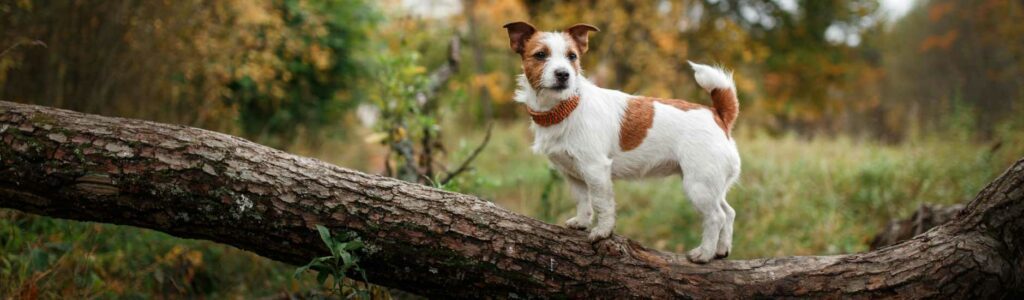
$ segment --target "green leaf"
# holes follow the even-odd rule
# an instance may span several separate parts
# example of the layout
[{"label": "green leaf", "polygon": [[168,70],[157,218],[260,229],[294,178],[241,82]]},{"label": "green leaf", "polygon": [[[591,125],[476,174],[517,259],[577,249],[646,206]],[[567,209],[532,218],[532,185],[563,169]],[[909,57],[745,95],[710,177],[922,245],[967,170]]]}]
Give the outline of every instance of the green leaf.
[{"label": "green leaf", "polygon": [[355,239],[351,241],[350,241],[345,245],[344,250],[349,251],[361,249],[364,245],[364,243],[359,239]]},{"label": "green leaf", "polygon": [[330,274],[330,272],[321,271],[317,276],[317,281],[322,285],[325,283],[327,279]]},{"label": "green leaf", "polygon": [[363,280],[363,282],[368,284],[369,282],[366,275],[365,270],[364,270],[361,268],[358,269],[358,270]]},{"label": "green leaf", "polygon": [[318,262],[318,258],[315,258],[312,260],[307,264],[296,269],[296,270],[293,276],[297,278],[301,273],[307,270],[313,266]]},{"label": "green leaf", "polygon": [[315,225],[323,242],[328,245],[331,245],[333,240],[330,233],[329,229],[323,226],[318,224],[319,225]]},{"label": "green leaf", "polygon": [[332,253],[336,256],[348,251],[346,251],[344,249],[347,243],[335,243],[333,246]]},{"label": "green leaf", "polygon": [[333,269],[332,268],[326,265],[322,264],[317,264],[310,267],[310,269],[311,269],[318,272],[329,272]]},{"label": "green leaf", "polygon": [[309,269],[310,266],[309,265],[305,265],[296,269],[293,275],[294,278],[298,278],[302,273]]},{"label": "green leaf", "polygon": [[334,256],[337,256],[337,252],[334,246],[335,242],[332,238],[329,229],[321,225],[315,225],[319,233],[321,238],[326,245]]},{"label": "green leaf", "polygon": [[343,252],[339,254],[342,259],[344,267],[348,267],[352,265],[353,263],[351,254],[350,254],[346,252]]}]

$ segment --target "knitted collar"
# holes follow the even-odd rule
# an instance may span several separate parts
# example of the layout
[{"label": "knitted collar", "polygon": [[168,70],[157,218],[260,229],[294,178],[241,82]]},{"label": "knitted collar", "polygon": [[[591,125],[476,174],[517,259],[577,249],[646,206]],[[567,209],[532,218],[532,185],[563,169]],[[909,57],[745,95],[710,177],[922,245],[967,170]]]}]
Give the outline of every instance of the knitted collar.
[{"label": "knitted collar", "polygon": [[558,105],[547,111],[538,112],[531,109],[527,105],[527,110],[535,123],[543,127],[546,127],[558,124],[567,118],[579,104],[579,95],[575,95],[564,101],[561,101]]}]

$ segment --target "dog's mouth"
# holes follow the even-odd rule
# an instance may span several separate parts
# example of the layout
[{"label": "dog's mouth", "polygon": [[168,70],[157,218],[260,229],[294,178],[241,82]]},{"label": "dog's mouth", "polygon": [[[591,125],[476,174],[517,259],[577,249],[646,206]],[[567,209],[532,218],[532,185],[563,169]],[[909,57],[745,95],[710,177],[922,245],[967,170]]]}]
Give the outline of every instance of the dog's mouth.
[{"label": "dog's mouth", "polygon": [[546,88],[548,89],[556,91],[562,91],[568,88],[568,84],[566,83],[560,83]]}]

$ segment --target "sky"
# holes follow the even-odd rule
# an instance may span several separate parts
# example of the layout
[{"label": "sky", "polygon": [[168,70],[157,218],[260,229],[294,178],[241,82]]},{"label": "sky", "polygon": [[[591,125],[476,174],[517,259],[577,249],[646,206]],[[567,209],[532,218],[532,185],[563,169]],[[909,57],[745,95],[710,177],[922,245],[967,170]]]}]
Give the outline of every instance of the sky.
[{"label": "sky", "polygon": [[916,0],[882,0],[881,2],[883,10],[889,13],[890,19],[895,19],[901,17],[909,11],[913,6]]}]

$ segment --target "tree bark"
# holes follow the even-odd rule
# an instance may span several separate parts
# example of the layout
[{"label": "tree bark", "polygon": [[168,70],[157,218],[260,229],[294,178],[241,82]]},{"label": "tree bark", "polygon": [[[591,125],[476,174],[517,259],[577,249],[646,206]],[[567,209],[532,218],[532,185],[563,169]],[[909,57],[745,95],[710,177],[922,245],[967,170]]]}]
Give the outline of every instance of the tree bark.
[{"label": "tree bark", "polygon": [[870,249],[873,250],[898,243],[923,233],[932,228],[945,223],[955,218],[963,208],[963,204],[949,205],[921,204],[917,210],[908,218],[891,220],[886,227],[873,238],[870,244]]},{"label": "tree bark", "polygon": [[304,264],[311,258],[327,253],[313,226],[321,223],[336,232],[355,232],[368,243],[361,260],[371,282],[426,295],[443,297],[658,298],[848,297],[860,298],[1005,297],[1021,294],[1024,289],[1024,187],[1024,160],[1018,161],[970,202],[954,220],[909,240],[871,252],[847,255],[712,261],[705,265],[690,264],[684,255],[651,250],[620,236],[591,245],[584,233],[516,214],[479,198],[358,172],[279,151],[236,137],[200,129],[135,120],[97,116],[38,106],[0,102],[0,206],[53,217],[129,225],[166,232],[181,237],[217,241],[287,263]]}]

